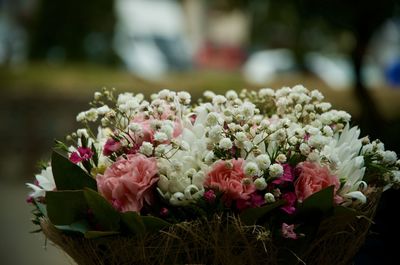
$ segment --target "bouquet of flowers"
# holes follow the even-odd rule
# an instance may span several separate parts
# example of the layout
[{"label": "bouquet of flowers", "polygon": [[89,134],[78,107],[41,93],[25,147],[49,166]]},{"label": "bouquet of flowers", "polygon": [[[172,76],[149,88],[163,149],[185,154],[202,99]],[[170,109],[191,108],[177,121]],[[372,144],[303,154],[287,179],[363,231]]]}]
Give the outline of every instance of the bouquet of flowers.
[{"label": "bouquet of flowers", "polygon": [[48,237],[81,264],[296,264],[300,262],[310,264],[347,264],[363,242],[381,192],[400,183],[400,163],[395,152],[387,151],[379,140],[370,141],[368,137],[360,138],[360,129],[350,126],[350,115],[343,111],[333,110],[318,90],[311,91],[300,85],[274,90],[266,88],[258,91],[229,91],[224,95],[217,95],[208,90],[198,102],[191,104],[190,93],[163,90],[146,100],[142,94],[124,93],[117,95],[114,89],[105,89],[95,93],[90,109],[76,115],[83,127],[66,137],[66,143],[57,141],[50,162],[44,165],[34,184],[27,184],[33,191],[27,200],[34,205],[34,221]]}]

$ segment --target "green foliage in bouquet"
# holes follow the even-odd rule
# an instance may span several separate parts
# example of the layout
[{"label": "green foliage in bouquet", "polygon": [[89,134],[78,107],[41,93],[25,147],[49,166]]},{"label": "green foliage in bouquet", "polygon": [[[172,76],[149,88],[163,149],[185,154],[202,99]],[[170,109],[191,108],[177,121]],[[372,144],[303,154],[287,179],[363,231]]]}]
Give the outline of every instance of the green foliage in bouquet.
[{"label": "green foliage in bouquet", "polygon": [[333,110],[317,90],[310,91],[302,86],[277,90],[243,91],[239,94],[229,90],[224,97],[208,91],[199,102],[191,105],[190,93],[162,90],[148,101],[141,94],[125,93],[116,96],[114,89],[97,92],[89,110],[79,113],[76,119],[85,126],[67,137],[68,144],[57,141],[49,164],[37,175],[35,184],[26,184],[33,189],[29,200],[35,207],[33,220],[53,242],[59,245],[80,264],[166,264],[187,263],[210,264],[295,264],[300,261],[309,264],[347,264],[363,241],[370,224],[381,192],[400,183],[399,160],[394,152],[385,150],[382,142],[360,137],[360,130],[349,125],[350,115],[342,111]]}]

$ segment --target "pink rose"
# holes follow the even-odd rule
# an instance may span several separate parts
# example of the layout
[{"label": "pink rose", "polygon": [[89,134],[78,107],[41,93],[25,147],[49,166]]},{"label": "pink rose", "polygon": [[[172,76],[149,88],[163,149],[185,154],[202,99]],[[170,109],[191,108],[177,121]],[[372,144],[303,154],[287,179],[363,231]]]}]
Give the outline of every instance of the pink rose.
[{"label": "pink rose", "polygon": [[[298,179],[294,182],[295,188],[295,192],[297,197],[300,202],[304,201],[306,198],[319,191],[330,186],[334,185],[334,193],[335,195],[340,186],[338,178],[330,172],[326,166],[322,167],[319,164],[311,162],[302,162],[296,167],[300,172]],[[336,195],[335,200],[336,203],[340,202],[341,198]]]},{"label": "pink rose", "polygon": [[228,205],[233,200],[241,199],[246,200],[250,199],[250,194],[256,190],[254,184],[243,184],[242,181],[246,177],[243,171],[243,159],[237,159],[239,160],[223,161],[219,161],[215,163],[212,169],[208,174],[205,181],[205,186],[209,188],[214,188],[224,193],[223,198]]},{"label": "pink rose", "polygon": [[151,196],[152,192],[151,187],[154,183],[158,181],[156,159],[154,158],[148,158],[141,154],[131,154],[124,158],[120,158],[109,167],[106,170],[103,175],[97,175],[97,183],[98,189],[102,195],[116,207],[123,212],[128,211],[134,211],[139,212],[143,206],[144,202],[151,203]]}]

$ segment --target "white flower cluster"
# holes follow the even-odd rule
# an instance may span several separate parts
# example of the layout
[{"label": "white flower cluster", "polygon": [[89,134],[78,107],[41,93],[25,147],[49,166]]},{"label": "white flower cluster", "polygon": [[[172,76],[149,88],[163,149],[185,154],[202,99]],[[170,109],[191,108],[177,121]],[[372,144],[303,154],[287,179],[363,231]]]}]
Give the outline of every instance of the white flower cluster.
[{"label": "white flower cluster", "polygon": [[[73,136],[79,140],[84,136],[95,148],[99,161],[91,174],[95,175],[126,154],[139,154],[157,159],[158,177],[157,189],[160,195],[172,205],[184,205],[195,201],[202,197],[205,191],[204,183],[208,174],[219,161],[243,160],[243,172],[246,176],[241,182],[246,185],[252,185],[263,194],[266,203],[273,203],[281,195],[279,191],[267,189],[271,182],[278,182],[285,177],[285,164],[290,164],[294,167],[301,162],[308,161],[329,168],[331,174],[337,176],[340,182],[340,189],[337,194],[346,199],[365,202],[365,189],[367,185],[364,178],[368,165],[372,163],[387,165],[386,179],[388,183],[400,183],[399,160],[394,152],[384,150],[383,144],[377,141],[370,143],[366,138],[360,139],[360,132],[356,127],[350,128],[349,123],[351,117],[348,113],[331,109],[331,104],[323,101],[323,95],[317,90],[311,91],[300,85],[291,88],[287,87],[276,90],[265,88],[258,91],[243,90],[239,94],[232,90],[221,96],[209,91],[204,93],[204,100],[196,105],[191,106],[191,95],[186,92],[175,92],[165,89],[151,96],[151,101],[145,101],[143,94],[124,93],[115,98],[113,89],[95,93],[91,108],[78,114],[77,120],[84,123],[101,121],[96,138],[92,132],[80,130]],[[52,178],[47,173],[37,178],[42,189],[51,189]],[[41,188],[33,187],[36,196],[41,193]]]}]

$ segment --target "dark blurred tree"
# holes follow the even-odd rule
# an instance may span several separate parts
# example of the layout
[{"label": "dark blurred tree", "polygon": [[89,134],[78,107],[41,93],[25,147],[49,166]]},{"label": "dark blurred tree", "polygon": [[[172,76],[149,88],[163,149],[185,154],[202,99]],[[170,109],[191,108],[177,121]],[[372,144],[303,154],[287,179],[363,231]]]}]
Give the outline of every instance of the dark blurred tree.
[{"label": "dark blurred tree", "polygon": [[101,61],[109,61],[113,58],[111,44],[114,25],[114,20],[113,1],[107,0],[87,0],[83,1],[77,0],[41,0],[38,6],[35,20],[30,27],[31,37],[31,58],[36,59],[44,58],[58,52],[58,56],[63,56],[67,60],[75,60],[88,59],[88,57],[95,57],[90,59]]},{"label": "dark blurred tree", "polygon": [[[304,54],[311,50],[322,50],[322,45],[331,42],[338,43],[338,38],[343,31],[351,32],[354,38],[354,44],[347,50],[352,60],[355,78],[354,92],[361,108],[360,124],[365,132],[375,137],[380,136],[384,121],[369,93],[362,79],[361,70],[364,58],[371,38],[377,29],[389,18],[394,15],[396,3],[400,0],[383,0],[379,1],[369,0],[271,0],[255,0],[253,1],[244,1],[253,18],[251,33],[252,42],[256,47],[271,48],[288,48],[294,52],[300,70],[307,71],[304,62]],[[238,1],[231,1],[232,5]]]},{"label": "dark blurred tree", "polygon": [[371,0],[354,0],[350,1],[346,0],[296,0],[301,16],[306,19],[313,18],[321,18],[328,22],[331,26],[337,30],[348,30],[352,32],[355,38],[354,46],[350,51],[355,77],[355,82],[354,91],[360,105],[362,113],[360,122],[365,131],[375,137],[380,136],[384,121],[376,105],[368,91],[362,78],[361,71],[363,63],[369,43],[373,35],[380,26],[389,18],[394,15],[395,8],[397,0],[383,0],[379,1]]}]

